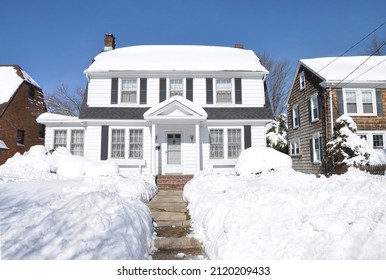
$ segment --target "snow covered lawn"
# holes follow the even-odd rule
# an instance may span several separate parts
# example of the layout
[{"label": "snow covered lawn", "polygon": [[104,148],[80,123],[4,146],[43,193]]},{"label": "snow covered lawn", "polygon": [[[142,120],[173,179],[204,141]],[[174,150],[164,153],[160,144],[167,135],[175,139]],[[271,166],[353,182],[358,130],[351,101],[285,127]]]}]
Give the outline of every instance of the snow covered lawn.
[{"label": "snow covered lawn", "polygon": [[[148,259],[153,248],[153,228],[151,214],[146,204],[157,192],[153,177],[145,177],[135,174],[115,174],[110,170],[108,175],[101,176],[106,170],[95,172],[101,165],[87,161],[82,162],[81,158],[68,155],[64,152],[54,155],[46,155],[43,147],[35,147],[28,154],[16,156],[0,167],[0,223],[1,259]],[[67,176],[50,173],[53,168],[60,170]],[[85,174],[89,168],[91,176],[79,174],[79,170],[83,170]],[[76,170],[71,172],[73,165]]]},{"label": "snow covered lawn", "polygon": [[240,176],[211,173],[203,173],[196,177],[185,186],[184,195],[189,203],[188,207],[192,218],[195,237],[202,241],[206,252],[210,259],[316,259],[386,259],[386,176],[374,176],[351,168],[346,174],[329,178],[299,173],[290,168],[268,172],[264,172],[259,175]]}]

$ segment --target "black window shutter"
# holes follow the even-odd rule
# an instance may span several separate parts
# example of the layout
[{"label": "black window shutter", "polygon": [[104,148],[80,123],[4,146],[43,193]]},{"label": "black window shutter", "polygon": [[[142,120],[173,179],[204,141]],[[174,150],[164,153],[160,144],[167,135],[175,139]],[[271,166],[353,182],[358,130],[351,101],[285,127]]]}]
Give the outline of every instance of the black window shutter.
[{"label": "black window shutter", "polygon": [[323,155],[324,151],[323,144],[323,139],[321,135],[319,138],[320,155],[320,161],[323,162]]},{"label": "black window shutter", "polygon": [[377,114],[379,116],[383,116],[384,114],[383,107],[382,90],[378,89],[377,88],[376,92]]},{"label": "black window shutter", "polygon": [[242,104],[242,89],[241,78],[235,78],[235,103],[238,104]]},{"label": "black window shutter", "polygon": [[318,103],[317,114],[318,114],[317,116],[320,120],[322,117],[322,111],[323,113],[322,106],[322,94],[318,94]]},{"label": "black window shutter", "polygon": [[111,104],[118,104],[118,78],[112,78],[111,83]]},{"label": "black window shutter", "polygon": [[300,119],[300,107],[298,104],[297,108],[297,112],[296,110],[298,121],[298,125],[300,128],[300,122],[301,124]]},{"label": "black window shutter", "polygon": [[341,89],[337,89],[336,91],[338,104],[338,113],[339,115],[343,115],[344,113],[343,93]]},{"label": "black window shutter", "polygon": [[309,122],[312,122],[312,104],[311,106],[312,101],[310,98],[308,101],[308,106],[309,118]]},{"label": "black window shutter", "polygon": [[160,85],[159,98],[159,102],[163,102],[162,101],[166,100],[166,78],[160,78]]},{"label": "black window shutter", "polygon": [[209,104],[213,104],[213,79],[211,78],[207,78],[206,81],[206,103]]},{"label": "black window shutter", "polygon": [[186,98],[191,101],[193,102],[193,79],[191,78],[187,78],[186,81]]},{"label": "black window shutter", "polygon": [[245,125],[244,128],[244,149],[246,149],[252,146],[251,131],[251,126],[249,125]]},{"label": "black window shutter", "polygon": [[147,79],[145,78],[141,78],[140,81],[140,104],[147,104]]},{"label": "black window shutter", "polygon": [[104,125],[102,126],[101,141],[101,160],[107,160],[108,158],[108,150],[109,130],[109,126]]},{"label": "black window shutter", "polygon": [[313,138],[311,138],[310,141],[310,159],[312,163],[314,161],[313,156]]}]

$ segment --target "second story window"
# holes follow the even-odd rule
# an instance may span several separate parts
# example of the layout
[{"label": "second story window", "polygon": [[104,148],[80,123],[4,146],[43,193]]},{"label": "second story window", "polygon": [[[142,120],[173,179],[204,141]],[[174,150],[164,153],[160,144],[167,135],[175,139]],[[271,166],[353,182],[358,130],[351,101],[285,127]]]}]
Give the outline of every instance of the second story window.
[{"label": "second story window", "polygon": [[25,144],[25,134],[24,130],[17,130],[17,145],[21,146]]},{"label": "second story window", "polygon": [[217,79],[216,82],[216,102],[219,103],[232,103],[232,83],[231,79]]},{"label": "second story window", "polygon": [[182,96],[183,96],[183,79],[170,79],[170,97],[177,96],[175,95]]},{"label": "second story window", "polygon": [[317,95],[315,95],[311,97],[310,102],[310,120],[311,122],[315,122],[315,121],[319,120],[319,100]]},{"label": "second story window", "polygon": [[135,79],[122,79],[121,82],[121,102],[124,103],[137,103],[137,80]]},{"label": "second story window", "polygon": [[376,104],[375,91],[371,89],[343,89],[344,96],[343,94],[344,102],[344,112],[351,115],[368,115],[372,116],[376,115],[377,110],[376,109]]},{"label": "second story window", "polygon": [[293,106],[292,113],[292,119],[293,127],[294,129],[300,126],[300,116],[299,105],[297,104]]}]

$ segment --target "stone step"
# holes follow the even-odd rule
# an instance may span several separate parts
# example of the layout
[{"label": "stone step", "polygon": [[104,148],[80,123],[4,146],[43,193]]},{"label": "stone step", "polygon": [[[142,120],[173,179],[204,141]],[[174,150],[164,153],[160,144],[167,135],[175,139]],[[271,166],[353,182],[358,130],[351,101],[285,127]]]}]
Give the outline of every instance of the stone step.
[{"label": "stone step", "polygon": [[184,203],[178,203],[170,204],[163,202],[159,202],[161,203],[153,203],[148,205],[148,206],[153,213],[153,211],[156,212],[179,212],[183,213],[187,212],[186,204]]},{"label": "stone step", "polygon": [[179,226],[184,227],[190,226],[190,220],[184,220],[182,221],[156,221],[157,227],[159,227],[174,226],[181,227]]},{"label": "stone step", "polygon": [[188,219],[186,213],[176,212],[153,212],[152,214],[153,218],[156,222],[161,221],[184,221]]},{"label": "stone step", "polygon": [[191,237],[186,236],[184,237],[177,237],[159,238],[155,240],[155,247],[159,250],[170,250],[191,249],[201,249],[201,245],[199,241]]}]

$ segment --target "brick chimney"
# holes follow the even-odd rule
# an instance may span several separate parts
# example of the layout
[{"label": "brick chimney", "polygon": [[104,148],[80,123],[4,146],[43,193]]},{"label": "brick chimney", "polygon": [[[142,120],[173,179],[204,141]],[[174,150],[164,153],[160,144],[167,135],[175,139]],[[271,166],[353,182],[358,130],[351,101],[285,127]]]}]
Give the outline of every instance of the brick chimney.
[{"label": "brick chimney", "polygon": [[237,43],[233,46],[235,47],[233,48],[244,49],[244,45],[239,43]]},{"label": "brick chimney", "polygon": [[102,50],[106,51],[110,51],[115,49],[115,38],[113,34],[106,34],[104,40],[104,49]]}]

